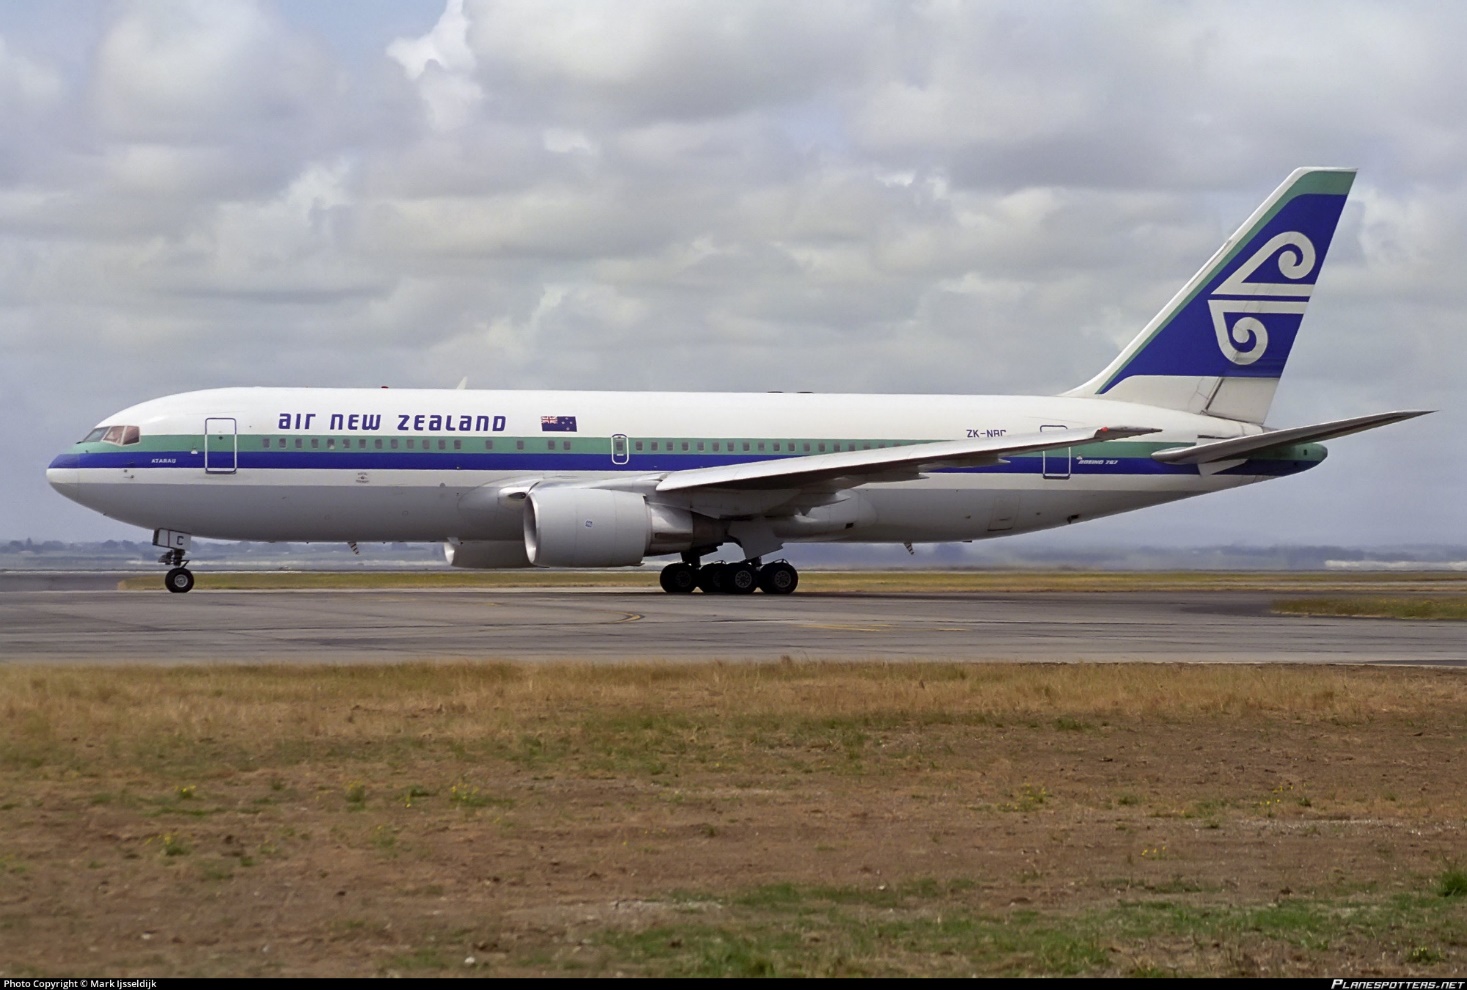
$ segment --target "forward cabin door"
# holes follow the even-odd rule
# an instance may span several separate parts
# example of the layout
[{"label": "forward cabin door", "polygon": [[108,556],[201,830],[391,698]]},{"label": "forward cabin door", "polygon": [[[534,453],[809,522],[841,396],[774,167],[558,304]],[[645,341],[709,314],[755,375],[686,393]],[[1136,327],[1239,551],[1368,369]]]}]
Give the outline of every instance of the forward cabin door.
[{"label": "forward cabin door", "polygon": [[[1046,479],[1067,479],[1071,477],[1072,448],[1046,450],[1042,452],[1042,476]],[[1068,428],[1064,425],[1045,425],[1041,427],[1041,432],[1061,431]]]},{"label": "forward cabin door", "polygon": [[236,418],[212,417],[205,420],[204,466],[206,473],[221,474],[231,474],[237,471],[237,451],[238,443]]}]

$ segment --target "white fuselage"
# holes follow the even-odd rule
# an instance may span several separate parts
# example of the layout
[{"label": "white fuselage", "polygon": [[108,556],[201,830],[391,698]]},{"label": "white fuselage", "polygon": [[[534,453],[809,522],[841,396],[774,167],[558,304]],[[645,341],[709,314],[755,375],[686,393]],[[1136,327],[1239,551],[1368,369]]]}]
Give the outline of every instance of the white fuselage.
[{"label": "white fuselage", "polygon": [[1236,486],[1303,469],[1311,463],[1246,461],[1213,471],[1152,461],[1154,450],[1261,431],[1259,427],[1210,416],[1096,398],[756,393],[655,393],[358,389],[229,388],[173,395],[127,408],[102,423],[138,427],[133,442],[84,441],[54,460],[47,477],[61,493],[108,516],[146,528],[176,530],[211,538],[272,541],[516,541],[522,536],[524,505],[498,495],[517,484],[596,484],[661,476],[686,469],[916,442],[1037,433],[1054,428],[1129,424],[1161,431],[1139,439],[1031,454],[986,467],[934,470],[914,479],[862,483],[844,494],[841,510],[802,516],[779,508],[790,493],[706,491],[667,499],[685,508],[723,518],[767,514],[787,541],[912,542],[971,540],[1056,526]]}]

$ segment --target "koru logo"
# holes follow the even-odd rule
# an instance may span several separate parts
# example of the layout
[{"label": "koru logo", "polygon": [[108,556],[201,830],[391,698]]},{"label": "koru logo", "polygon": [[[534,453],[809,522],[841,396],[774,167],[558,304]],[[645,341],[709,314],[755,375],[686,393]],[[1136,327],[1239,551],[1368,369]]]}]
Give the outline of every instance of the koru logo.
[{"label": "koru logo", "polygon": [[[1268,346],[1268,332],[1263,317],[1269,314],[1303,314],[1313,286],[1299,282],[1315,270],[1316,252],[1311,241],[1299,231],[1288,231],[1274,236],[1219,286],[1208,301],[1219,346],[1226,359],[1238,365],[1249,365],[1262,358]],[[1272,260],[1276,262],[1279,272],[1288,282],[1250,281],[1250,277]],[[1237,316],[1229,325],[1229,316]]]}]

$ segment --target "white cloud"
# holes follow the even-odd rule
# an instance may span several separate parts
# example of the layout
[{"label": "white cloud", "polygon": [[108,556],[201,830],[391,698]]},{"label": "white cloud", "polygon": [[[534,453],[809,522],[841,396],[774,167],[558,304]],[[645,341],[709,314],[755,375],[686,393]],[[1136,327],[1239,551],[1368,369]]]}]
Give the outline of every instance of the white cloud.
[{"label": "white cloud", "polygon": [[[1467,348],[1457,326],[1467,295],[1454,267],[1467,248],[1460,39],[1467,13],[1431,5],[876,3],[446,1],[413,30],[377,28],[367,8],[341,6],[354,37],[379,31],[375,64],[341,64],[283,1],[140,0],[93,8],[96,22],[59,55],[0,18],[0,335],[7,349],[0,414],[47,423],[26,454],[40,462],[79,428],[35,412],[65,394],[82,422],[161,391],[227,383],[452,385],[466,372],[476,386],[955,391],[1062,390],[1108,360],[1293,166],[1358,163],[1362,174],[1276,406],[1280,423],[1420,402],[1448,408],[1444,415],[1342,443],[1339,458],[1270,501],[1269,528],[1234,529],[1264,539],[1328,518],[1366,534],[1410,531],[1467,541],[1456,496],[1383,513],[1393,482],[1347,465],[1420,464],[1437,493],[1461,489],[1463,468],[1428,451],[1467,425],[1456,408]],[[38,475],[2,482],[16,536],[103,525],[54,498]],[[1208,523],[1228,532],[1230,501]]]},{"label": "white cloud", "polygon": [[281,131],[291,132],[318,124],[334,104],[338,76],[324,53],[284,27],[268,8],[248,0],[133,0],[110,27],[98,51],[93,87],[99,125],[113,139],[184,144],[219,142],[245,135],[274,144]]},{"label": "white cloud", "polygon": [[39,113],[53,106],[63,95],[64,87],[60,73],[52,67],[13,51],[2,36],[0,39],[0,120],[10,116]]},{"label": "white cloud", "polygon": [[387,46],[385,54],[402,66],[408,78],[415,81],[435,129],[442,131],[456,130],[470,122],[484,98],[484,89],[472,78],[478,63],[467,42],[468,22],[464,12],[463,0],[449,0],[443,15],[431,31],[418,38],[399,38]]}]

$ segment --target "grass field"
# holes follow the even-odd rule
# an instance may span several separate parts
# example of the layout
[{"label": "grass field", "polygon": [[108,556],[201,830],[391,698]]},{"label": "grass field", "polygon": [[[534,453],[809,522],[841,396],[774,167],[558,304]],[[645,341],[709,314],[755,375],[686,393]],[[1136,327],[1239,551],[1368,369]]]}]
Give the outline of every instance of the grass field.
[{"label": "grass field", "polygon": [[384,667],[0,668],[0,976],[77,975],[1052,975],[1453,975],[1467,965],[1467,793],[1459,786],[1467,744],[1467,680],[1459,671],[1275,666],[848,664],[763,665],[413,665]]},{"label": "grass field", "polygon": [[1454,620],[1467,620],[1467,595],[1447,596],[1430,595],[1396,596],[1363,594],[1350,596],[1286,599],[1274,603],[1273,610],[1285,614],[1388,618]]}]

